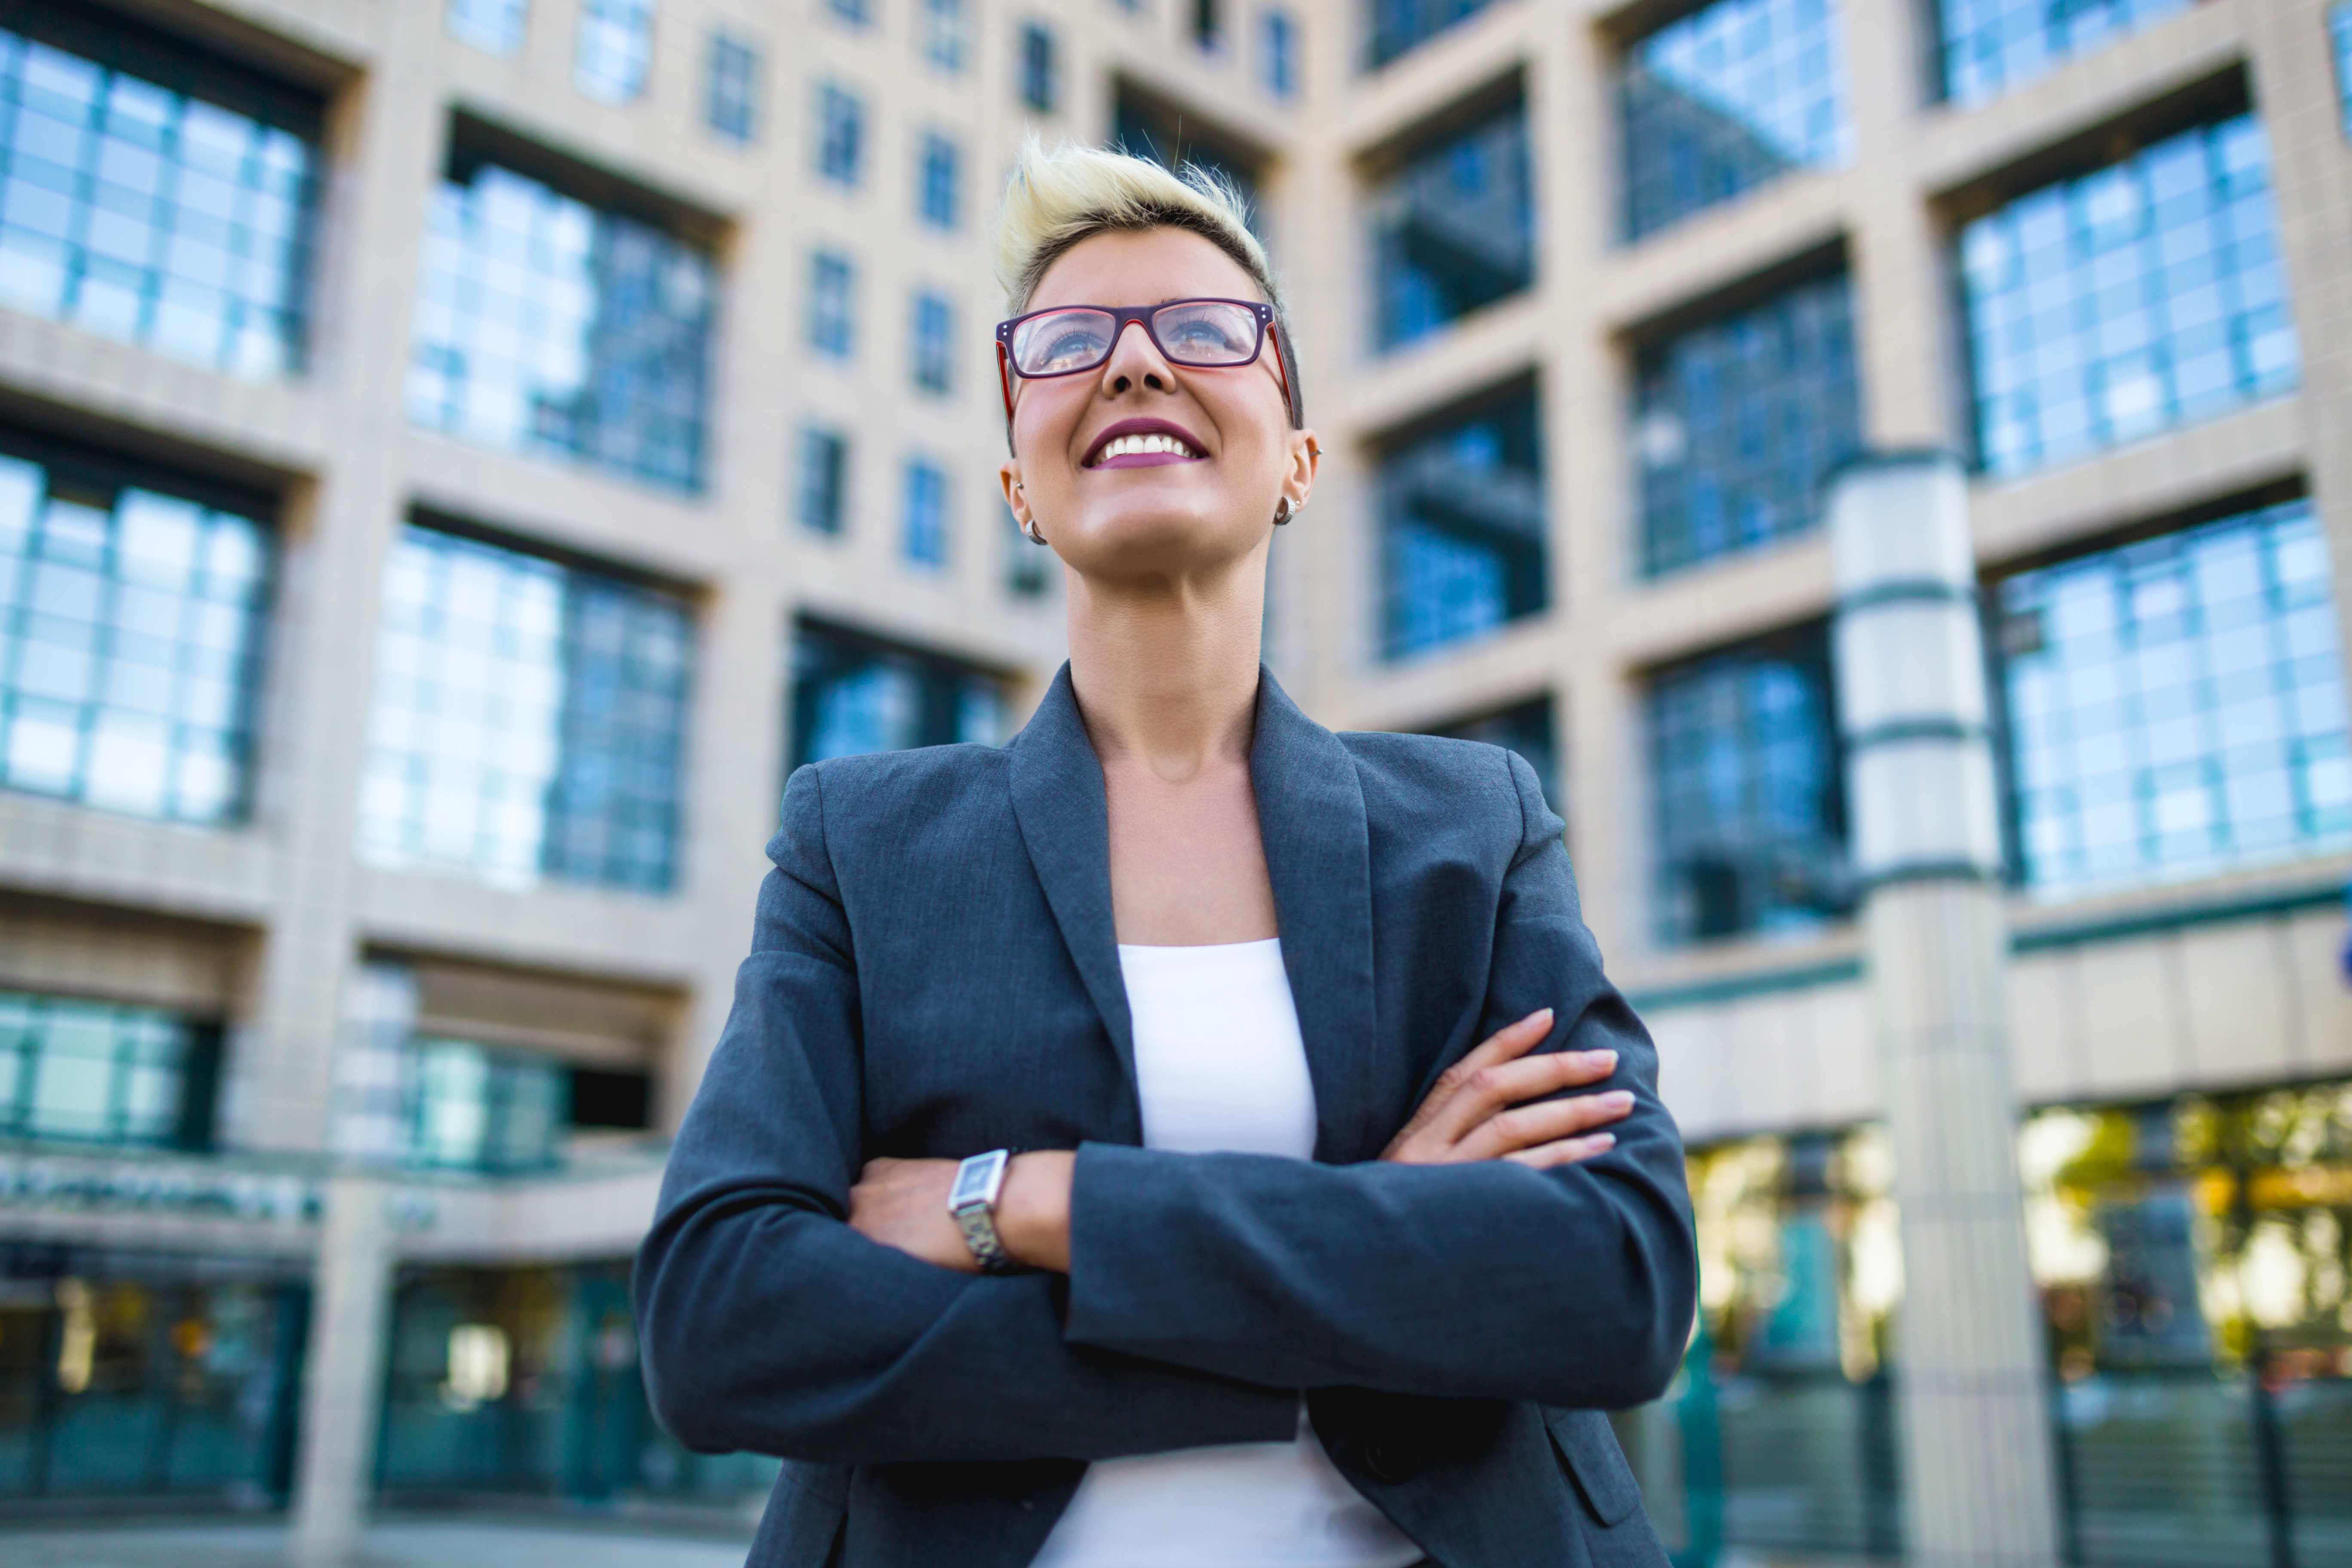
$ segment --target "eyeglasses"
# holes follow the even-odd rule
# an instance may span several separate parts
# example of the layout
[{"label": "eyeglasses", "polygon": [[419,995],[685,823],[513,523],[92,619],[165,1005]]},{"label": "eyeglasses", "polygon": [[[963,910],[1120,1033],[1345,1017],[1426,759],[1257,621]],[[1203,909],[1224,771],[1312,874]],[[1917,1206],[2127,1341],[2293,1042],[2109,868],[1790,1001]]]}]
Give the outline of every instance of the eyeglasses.
[{"label": "eyeglasses", "polygon": [[[1012,376],[1038,379],[1085,373],[1101,367],[1112,354],[1121,334],[1130,322],[1141,322],[1161,355],[1173,364],[1194,368],[1234,368],[1255,362],[1274,321],[1273,308],[1264,302],[1199,297],[1143,307],[1068,306],[1035,311],[998,323],[995,331],[1001,376],[1008,419],[1013,410]],[[1287,375],[1277,353],[1274,365],[1288,408],[1290,395]]]}]

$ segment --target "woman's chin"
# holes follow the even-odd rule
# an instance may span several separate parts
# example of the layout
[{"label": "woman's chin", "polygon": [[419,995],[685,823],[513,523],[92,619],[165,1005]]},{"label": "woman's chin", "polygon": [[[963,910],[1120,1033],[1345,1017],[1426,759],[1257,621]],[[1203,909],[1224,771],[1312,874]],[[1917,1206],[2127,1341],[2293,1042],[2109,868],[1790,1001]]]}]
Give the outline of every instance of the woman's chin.
[{"label": "woman's chin", "polygon": [[1203,516],[1196,508],[1128,508],[1089,520],[1072,542],[1079,548],[1066,552],[1073,566],[1082,572],[1108,575],[1159,574],[1212,566],[1244,554],[1257,541],[1257,531],[1238,527],[1230,516]]}]

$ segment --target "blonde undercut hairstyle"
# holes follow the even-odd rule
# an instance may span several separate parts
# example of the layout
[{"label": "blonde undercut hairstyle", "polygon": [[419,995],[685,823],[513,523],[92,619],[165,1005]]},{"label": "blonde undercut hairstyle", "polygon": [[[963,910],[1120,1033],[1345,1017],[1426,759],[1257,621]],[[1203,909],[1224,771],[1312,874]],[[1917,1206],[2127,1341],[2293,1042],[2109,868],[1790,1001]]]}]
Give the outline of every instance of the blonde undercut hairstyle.
[{"label": "blonde undercut hairstyle", "polygon": [[1054,262],[1077,244],[1097,234],[1169,227],[1198,234],[1215,245],[1244,270],[1274,312],[1275,346],[1288,388],[1288,416],[1294,428],[1303,425],[1303,404],[1287,310],[1262,243],[1250,229],[1248,199],[1227,174],[1190,162],[1179,172],[1119,151],[1065,142],[1049,147],[1033,132],[1024,141],[1005,190],[996,236],[996,272],[1006,296],[1009,317],[1027,311],[1038,285]]}]

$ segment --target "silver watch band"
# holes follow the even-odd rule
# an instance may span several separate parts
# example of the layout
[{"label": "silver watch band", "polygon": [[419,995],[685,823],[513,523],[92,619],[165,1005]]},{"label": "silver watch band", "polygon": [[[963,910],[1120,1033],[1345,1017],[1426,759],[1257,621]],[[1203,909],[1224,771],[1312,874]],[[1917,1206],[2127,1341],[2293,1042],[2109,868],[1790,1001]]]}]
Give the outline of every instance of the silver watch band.
[{"label": "silver watch band", "polygon": [[960,1163],[948,1202],[948,1209],[959,1226],[966,1245],[986,1273],[1003,1273],[1019,1266],[1003,1247],[995,1226],[994,1211],[1012,1150],[1002,1148],[968,1157]]}]

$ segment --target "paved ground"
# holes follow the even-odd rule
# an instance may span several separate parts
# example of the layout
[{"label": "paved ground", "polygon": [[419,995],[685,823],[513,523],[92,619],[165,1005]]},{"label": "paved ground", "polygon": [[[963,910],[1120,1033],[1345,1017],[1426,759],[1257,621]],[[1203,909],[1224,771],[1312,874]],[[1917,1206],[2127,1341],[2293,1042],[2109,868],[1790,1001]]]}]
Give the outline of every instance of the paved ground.
[{"label": "paved ground", "polygon": [[[624,1520],[567,1520],[560,1522],[438,1519],[383,1521],[370,1530],[364,1568],[741,1568],[748,1540],[648,1533],[646,1526]],[[0,1562],[11,1568],[287,1568],[289,1534],[283,1523],[208,1521],[0,1527]]]}]

